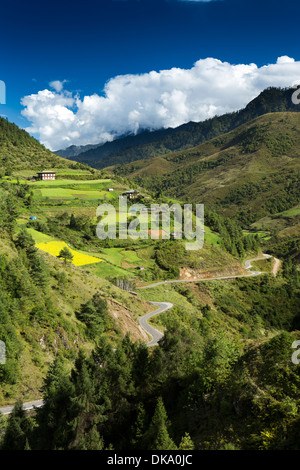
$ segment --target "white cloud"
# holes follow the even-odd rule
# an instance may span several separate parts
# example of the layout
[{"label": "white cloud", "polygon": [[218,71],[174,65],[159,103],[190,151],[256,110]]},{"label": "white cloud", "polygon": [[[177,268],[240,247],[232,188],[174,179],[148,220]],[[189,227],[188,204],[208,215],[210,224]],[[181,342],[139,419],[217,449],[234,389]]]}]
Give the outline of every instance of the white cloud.
[{"label": "white cloud", "polygon": [[169,70],[153,71],[139,75],[120,75],[109,80],[105,86],[103,96],[97,94],[81,97],[63,89],[63,82],[51,82],[53,90],[43,90],[23,98],[22,103],[25,109],[21,112],[31,123],[28,131],[38,136],[43,144],[52,149],[64,148],[72,144],[79,145],[109,141],[127,132],[136,132],[140,129],[154,129],[178,126],[189,121],[200,121],[218,115],[240,109],[264,89],[270,86],[290,86],[300,79],[300,62],[285,56],[277,59],[276,63],[259,67],[255,64],[239,64],[235,65],[212,58],[201,59],[190,69],[173,68]]},{"label": "white cloud", "polygon": [[295,61],[295,59],[291,58],[288,56],[282,56],[277,59],[277,64],[294,63]]},{"label": "white cloud", "polygon": [[65,84],[66,80],[62,81],[56,80],[57,81],[53,81],[49,83],[50,87],[54,89],[55,91],[59,93],[60,92],[63,90],[64,82]]}]

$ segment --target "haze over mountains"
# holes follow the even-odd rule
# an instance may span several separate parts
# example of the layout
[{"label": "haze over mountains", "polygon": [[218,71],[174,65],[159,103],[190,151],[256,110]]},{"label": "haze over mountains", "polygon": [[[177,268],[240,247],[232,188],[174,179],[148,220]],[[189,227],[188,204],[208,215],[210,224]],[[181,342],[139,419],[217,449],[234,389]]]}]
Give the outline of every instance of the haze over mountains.
[{"label": "haze over mountains", "polygon": [[100,145],[82,146],[78,147],[72,146],[66,149],[55,152],[56,154],[79,162],[83,162],[88,164],[95,168],[101,169],[113,165],[120,164],[153,157],[184,149],[191,148],[203,142],[230,131],[235,128],[257,117],[267,113],[288,111],[297,112],[300,110],[300,106],[294,105],[291,98],[295,90],[291,89],[269,88],[263,92],[243,109],[237,112],[227,114],[198,123],[190,122],[176,128],[170,128],[152,132],[145,131],[135,136],[127,136],[117,140]]}]

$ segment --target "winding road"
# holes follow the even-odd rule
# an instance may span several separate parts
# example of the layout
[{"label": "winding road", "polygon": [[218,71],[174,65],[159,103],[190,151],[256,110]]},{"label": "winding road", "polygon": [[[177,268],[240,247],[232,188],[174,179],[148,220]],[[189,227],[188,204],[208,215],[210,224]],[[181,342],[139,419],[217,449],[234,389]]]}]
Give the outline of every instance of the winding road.
[{"label": "winding road", "polygon": [[[149,303],[158,307],[156,310],[140,317],[139,322],[140,326],[152,337],[151,341],[147,343],[147,347],[156,346],[158,342],[163,336],[161,332],[148,324],[149,319],[173,307],[173,304],[168,302],[149,302]],[[158,282],[147,286],[138,287],[141,289],[151,288],[162,285],[177,283],[198,282],[203,281],[222,280],[255,276],[262,274],[264,272],[257,271],[249,271],[249,274],[226,276],[192,280],[174,280]],[[43,406],[43,400],[37,400],[35,401],[27,402],[23,404],[23,408],[28,411]],[[245,269],[250,270],[253,262],[260,260],[271,258],[273,256],[266,254],[262,254],[262,256],[245,261]],[[15,406],[0,407],[0,412],[5,415],[10,414]],[[280,264],[280,261],[275,258],[275,263],[276,259]]]},{"label": "winding road", "polygon": [[[142,286],[137,289],[145,289],[152,288],[157,286],[162,285],[177,283],[190,283],[203,281],[222,280],[256,276],[262,274],[262,272],[258,271],[249,271],[249,274],[238,275],[222,276],[217,277],[203,278],[188,280],[178,280],[162,281],[152,284],[146,286]],[[255,261],[267,259],[272,257],[273,256],[267,254],[263,254],[263,256],[256,258],[248,260],[245,263],[245,269],[249,269],[252,267],[251,263]]]},{"label": "winding road", "polygon": [[148,347],[152,346],[157,345],[159,340],[163,337],[163,334],[158,330],[148,324],[147,321],[154,316],[164,312],[164,311],[173,307],[173,304],[168,302],[150,302],[151,304],[156,305],[160,308],[143,316],[139,319],[140,326],[151,336],[152,336],[152,340],[146,344]]},{"label": "winding road", "polygon": [[[147,344],[148,347],[157,345],[159,340],[163,337],[163,334],[158,330],[148,324],[148,320],[154,316],[165,311],[166,310],[172,308],[173,304],[166,302],[148,302],[154,305],[158,305],[160,307],[158,309],[145,315],[140,317],[139,322],[142,327],[153,339]],[[239,275],[224,276],[220,277],[203,278],[191,280],[177,280],[163,281],[152,284],[145,286],[139,287],[139,289],[143,289],[152,288],[160,285],[164,285],[178,283],[187,283],[204,281],[221,280],[256,276],[262,274],[262,271],[249,271],[249,274]],[[250,270],[253,262],[267,259],[272,257],[272,255],[262,254],[262,256],[251,259],[245,261],[245,269]]]}]

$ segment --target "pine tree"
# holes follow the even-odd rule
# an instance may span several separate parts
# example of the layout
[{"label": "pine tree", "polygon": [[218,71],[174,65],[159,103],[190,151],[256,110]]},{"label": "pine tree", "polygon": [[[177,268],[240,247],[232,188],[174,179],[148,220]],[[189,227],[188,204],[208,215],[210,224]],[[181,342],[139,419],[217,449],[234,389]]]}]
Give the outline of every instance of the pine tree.
[{"label": "pine tree", "polygon": [[67,261],[72,261],[74,257],[70,250],[66,247],[60,251],[60,252],[58,256],[59,258],[63,258],[66,265]]},{"label": "pine tree", "polygon": [[194,450],[194,445],[192,440],[189,434],[188,433],[184,433],[186,434],[182,437],[179,447],[179,450]]},{"label": "pine tree", "polygon": [[28,257],[30,257],[37,252],[37,248],[35,246],[35,242],[33,238],[29,232],[25,229],[23,227],[19,233],[15,242],[15,244],[18,249],[25,250],[26,253]]},{"label": "pine tree", "polygon": [[49,270],[44,260],[41,256],[37,255],[36,255],[32,257],[31,262],[31,276],[33,277],[35,284],[43,289],[46,287],[49,281]]},{"label": "pine tree", "polygon": [[68,424],[73,435],[73,437],[68,447],[73,449],[90,448],[94,445],[98,448],[103,448],[103,443],[95,426],[95,423],[101,421],[101,408],[97,403],[97,395],[95,387],[96,385],[95,380],[89,366],[89,363],[86,359],[84,354],[81,350],[77,359],[76,358],[75,369],[72,370],[71,379],[75,388],[75,395],[72,399],[70,409],[71,419]]},{"label": "pine tree", "polygon": [[158,430],[156,438],[153,445],[153,450],[176,450],[177,448],[175,444],[170,437],[166,426],[165,423],[162,423]]},{"label": "pine tree", "polygon": [[88,334],[91,338],[95,339],[99,337],[102,333],[108,329],[113,327],[113,321],[108,311],[107,303],[99,294],[95,294],[87,303],[82,305],[80,310],[76,314],[77,318],[84,323],[85,323],[88,329]]},{"label": "pine tree", "polygon": [[138,449],[142,449],[144,448],[144,444],[143,439],[146,429],[146,421],[147,417],[143,403],[139,403],[137,411],[137,416],[133,431],[134,433],[134,437],[132,440],[132,444],[134,448]]},{"label": "pine tree", "polygon": [[177,448],[175,444],[169,435],[168,430],[168,419],[165,407],[162,398],[160,397],[157,402],[153,418],[152,419],[149,430],[150,444],[151,450],[176,450]]},{"label": "pine tree", "polygon": [[72,229],[76,229],[77,228],[77,224],[76,219],[73,213],[72,213],[70,217],[69,227]]},{"label": "pine tree", "polygon": [[27,418],[26,413],[23,408],[23,403],[19,400],[15,405],[9,419],[1,446],[2,450],[24,450],[28,446],[27,437],[32,429],[32,425],[29,418]]},{"label": "pine tree", "polygon": [[66,425],[70,419],[70,402],[75,392],[64,364],[64,360],[62,356],[58,354],[48,371],[43,388],[43,399],[44,403],[43,407],[37,410],[37,421],[39,428],[36,438],[38,448],[47,450],[51,450],[59,448],[66,448],[70,440],[70,431]]},{"label": "pine tree", "polygon": [[78,443],[76,447],[76,450],[102,450],[104,449],[104,445],[103,440],[100,435],[95,425],[90,429],[90,430],[83,435],[81,439]]}]

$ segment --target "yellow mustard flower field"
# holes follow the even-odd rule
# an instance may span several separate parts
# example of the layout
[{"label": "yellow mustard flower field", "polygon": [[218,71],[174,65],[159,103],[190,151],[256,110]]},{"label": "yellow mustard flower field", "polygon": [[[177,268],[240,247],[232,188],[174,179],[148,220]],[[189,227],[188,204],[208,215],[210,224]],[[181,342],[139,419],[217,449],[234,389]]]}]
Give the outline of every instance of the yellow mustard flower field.
[{"label": "yellow mustard flower field", "polygon": [[57,257],[63,248],[67,247],[72,254],[73,258],[72,263],[76,266],[82,266],[101,262],[103,260],[99,258],[81,253],[77,251],[70,248],[65,242],[59,241],[49,241],[51,242],[40,243],[36,244],[36,247],[41,250],[54,256]]}]

